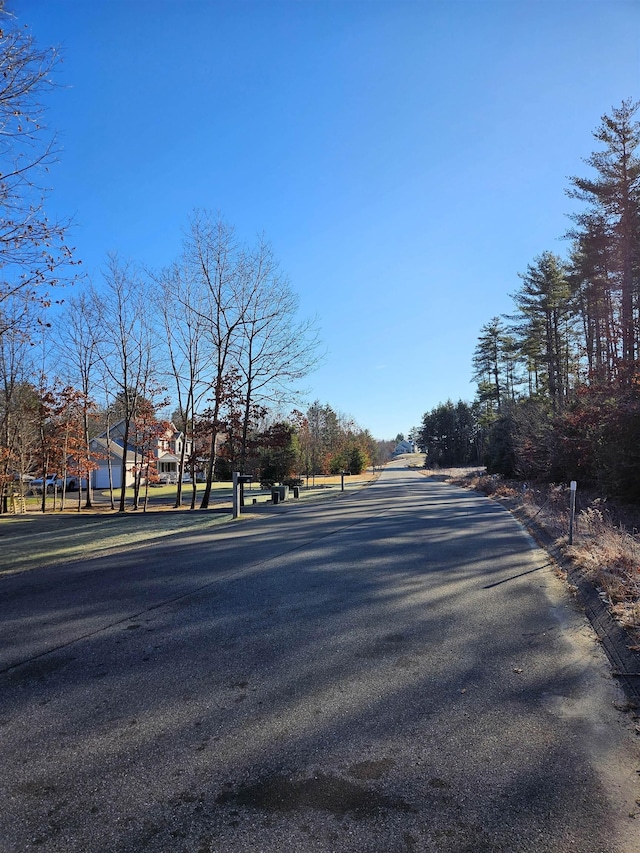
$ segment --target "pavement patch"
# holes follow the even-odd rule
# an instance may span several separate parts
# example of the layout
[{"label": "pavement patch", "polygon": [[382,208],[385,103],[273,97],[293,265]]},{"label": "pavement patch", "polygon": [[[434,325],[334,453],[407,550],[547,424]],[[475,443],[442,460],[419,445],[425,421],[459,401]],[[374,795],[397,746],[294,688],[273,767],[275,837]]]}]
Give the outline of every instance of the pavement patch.
[{"label": "pavement patch", "polygon": [[386,809],[404,812],[414,812],[415,808],[401,798],[386,796],[370,788],[348,781],[336,776],[322,774],[298,780],[283,775],[275,774],[263,777],[252,783],[240,786],[233,790],[224,791],[216,799],[216,804],[255,809],[268,812],[287,812],[309,809],[327,812],[339,818],[349,815],[359,819],[373,817]]}]

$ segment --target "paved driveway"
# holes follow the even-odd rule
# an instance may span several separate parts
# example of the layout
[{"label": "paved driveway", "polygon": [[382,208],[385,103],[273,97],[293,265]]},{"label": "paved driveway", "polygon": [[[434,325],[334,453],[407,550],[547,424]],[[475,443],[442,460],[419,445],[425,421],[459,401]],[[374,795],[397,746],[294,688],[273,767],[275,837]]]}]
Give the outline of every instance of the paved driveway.
[{"label": "paved driveway", "polygon": [[572,608],[549,561],[508,513],[486,498],[425,479],[417,471],[388,468],[376,484],[357,493],[309,505],[283,504],[207,534],[183,536],[147,549],[3,578],[0,588],[0,852],[81,853],[286,851],[384,853],[397,851],[583,853],[629,853],[640,849],[639,823],[628,816],[638,808],[640,759],[633,723],[583,616]]}]

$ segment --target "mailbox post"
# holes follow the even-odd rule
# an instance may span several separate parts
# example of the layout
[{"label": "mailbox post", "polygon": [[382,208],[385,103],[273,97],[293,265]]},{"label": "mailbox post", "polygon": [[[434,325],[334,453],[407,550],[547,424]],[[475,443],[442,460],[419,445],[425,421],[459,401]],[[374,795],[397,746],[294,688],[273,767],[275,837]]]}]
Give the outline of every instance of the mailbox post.
[{"label": "mailbox post", "polygon": [[233,507],[233,518],[237,518],[241,515],[241,511],[244,504],[244,496],[243,491],[245,483],[250,483],[253,478],[249,475],[244,475],[234,471],[232,475],[233,493],[232,499]]}]

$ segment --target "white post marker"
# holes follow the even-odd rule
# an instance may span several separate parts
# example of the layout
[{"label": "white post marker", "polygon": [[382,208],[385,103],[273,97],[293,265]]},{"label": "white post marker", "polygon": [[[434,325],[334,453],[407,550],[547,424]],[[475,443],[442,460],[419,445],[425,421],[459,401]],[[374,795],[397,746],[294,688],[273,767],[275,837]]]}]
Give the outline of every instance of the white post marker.
[{"label": "white post marker", "polygon": [[570,486],[570,514],[569,537],[569,545],[573,545],[573,535],[575,512],[576,495],[577,485],[577,481],[571,481]]}]

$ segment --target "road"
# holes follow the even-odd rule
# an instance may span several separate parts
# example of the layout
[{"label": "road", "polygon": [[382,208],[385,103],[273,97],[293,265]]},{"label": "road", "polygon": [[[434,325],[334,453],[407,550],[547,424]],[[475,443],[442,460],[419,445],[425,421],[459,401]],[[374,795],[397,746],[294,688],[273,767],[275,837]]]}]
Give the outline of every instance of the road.
[{"label": "road", "polygon": [[488,498],[424,478],[418,471],[388,467],[374,486],[306,506],[284,503],[210,532],[98,559],[8,576],[0,584],[0,851],[62,853],[227,853],[254,852],[467,853],[631,853],[640,849],[639,780],[640,756],[632,717],[583,616],[573,606],[550,561],[509,514]]}]

